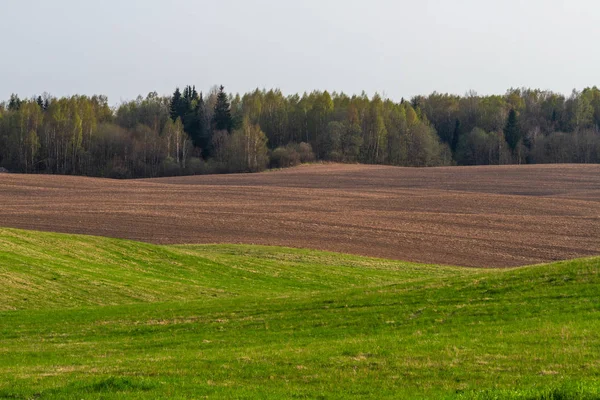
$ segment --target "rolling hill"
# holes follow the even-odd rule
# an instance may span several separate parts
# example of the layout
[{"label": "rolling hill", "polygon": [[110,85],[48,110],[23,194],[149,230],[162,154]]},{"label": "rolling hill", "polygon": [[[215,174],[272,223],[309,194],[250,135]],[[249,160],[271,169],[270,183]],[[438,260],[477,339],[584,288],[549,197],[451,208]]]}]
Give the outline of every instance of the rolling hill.
[{"label": "rolling hill", "polygon": [[509,269],[462,268],[410,263],[296,249],[239,245],[199,245],[165,246],[108,238],[0,229],[0,398],[118,399],[123,398],[332,398],[363,397],[380,398],[541,399],[598,398],[600,394],[600,296],[600,258],[592,258]]}]

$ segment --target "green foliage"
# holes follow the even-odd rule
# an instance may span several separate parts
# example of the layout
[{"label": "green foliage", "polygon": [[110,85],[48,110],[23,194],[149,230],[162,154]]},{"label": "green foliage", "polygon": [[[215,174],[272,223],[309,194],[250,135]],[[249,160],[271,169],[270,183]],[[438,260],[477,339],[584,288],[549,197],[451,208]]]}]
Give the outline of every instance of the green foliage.
[{"label": "green foliage", "polygon": [[501,165],[510,163],[511,159],[510,151],[502,133],[496,133],[492,132],[488,133],[481,129],[476,128],[469,133],[461,135],[457,146],[456,159],[461,165]]},{"label": "green foliage", "polygon": [[596,399],[600,393],[598,356],[600,260],[595,258],[504,270],[486,270],[422,265],[305,250],[235,245],[158,246],[115,239],[0,229],[0,273],[4,279],[0,294],[1,323],[0,398],[234,398],[355,398],[530,399]]},{"label": "green foliage", "polygon": [[302,142],[298,144],[292,144],[292,145],[298,153],[300,157],[300,162],[303,163],[310,163],[315,161],[316,159],[315,153],[313,151],[312,146],[308,143]]},{"label": "green foliage", "polygon": [[174,122],[180,119],[186,133],[190,137],[195,147],[200,148],[205,155],[209,154],[210,137],[207,131],[206,120],[206,113],[204,101],[202,94],[197,92],[195,86],[186,86],[182,94],[178,87],[170,100],[170,117]]},{"label": "green foliage", "polygon": [[346,162],[357,162],[359,158],[360,154],[360,150],[363,145],[363,140],[361,127],[357,124],[352,124],[346,123],[344,125],[340,142],[342,156],[342,160]]},{"label": "green foliage", "polygon": [[226,136],[225,149],[227,156],[227,168],[229,172],[259,172],[265,170],[269,163],[267,143],[267,138],[258,125],[252,124],[247,117],[243,122],[241,128],[233,132],[232,136]]},{"label": "green foliage", "polygon": [[182,108],[183,99],[179,88],[176,88],[176,89],[171,99],[170,106],[170,116],[173,121],[174,121],[178,118],[182,117]]},{"label": "green foliage", "polygon": [[292,143],[284,147],[279,147],[272,151],[270,158],[272,168],[283,168],[292,167],[304,163],[309,163],[314,162],[316,158],[311,146],[308,144],[303,142],[298,144]]},{"label": "green foliage", "polygon": [[214,109],[213,120],[214,130],[231,132],[233,125],[229,100],[223,86],[220,86],[219,91],[217,95],[216,104]]},{"label": "green foliage", "polygon": [[431,123],[435,128],[441,140],[445,143],[451,144],[454,138],[456,122],[459,117],[460,105],[460,97],[458,96],[434,92],[425,99],[420,100],[422,111],[428,116]]},{"label": "green foliage", "polygon": [[343,123],[335,121],[331,121],[327,126],[325,134],[320,135],[318,147],[320,151],[319,158],[336,161],[342,161],[343,159],[341,143],[344,132],[346,128]]},{"label": "green foliage", "polygon": [[299,165],[300,163],[300,156],[293,146],[288,145],[284,147],[279,147],[272,151],[270,157],[270,163],[271,168],[287,168]]},{"label": "green foliage", "polygon": [[512,151],[514,151],[519,143],[522,139],[522,134],[519,125],[517,117],[517,112],[513,109],[511,109],[508,115],[508,117],[504,131],[504,135],[509,146]]},{"label": "green foliage", "polygon": [[17,111],[19,110],[22,103],[22,102],[19,97],[15,94],[11,94],[11,96],[8,105],[8,110],[11,111]]},{"label": "green foliage", "polygon": [[532,139],[532,148],[529,155],[531,162],[538,163],[600,163],[600,135],[593,131],[589,130],[582,130],[582,131],[571,133],[556,132],[546,136],[538,136]]},{"label": "green foliage", "polygon": [[[417,96],[410,102],[395,102],[377,95],[370,98],[365,94],[351,96],[323,91],[286,96],[279,90],[257,90],[243,95],[226,93],[223,87],[213,89],[205,96],[189,85],[182,90],[176,89],[172,96],[160,96],[154,92],[111,110],[104,96],[77,96],[57,99],[46,94],[27,100],[14,95],[2,107],[0,122],[0,166],[15,172],[113,176],[142,177],[156,177],[167,173],[187,174],[246,170],[247,160],[234,158],[243,156],[243,152],[227,152],[215,146],[226,142],[234,132],[241,130],[246,118],[266,135],[268,152],[279,159],[266,162],[273,165],[296,164],[292,161],[279,162],[294,153],[283,149],[298,143],[309,144],[317,160],[325,160],[423,167],[459,164],[466,165],[535,162],[596,162],[596,143],[600,137],[600,90],[596,87],[573,92],[568,98],[552,92],[527,89],[511,89],[504,95],[480,96],[473,92],[460,96],[436,93],[426,96]],[[182,127],[175,137],[162,134],[167,121],[181,121]],[[192,157],[203,160],[203,168],[190,168],[187,164]],[[485,140],[472,133],[480,131],[486,132]],[[175,159],[176,167],[171,165],[167,158]],[[106,141],[114,137],[115,145]]]}]

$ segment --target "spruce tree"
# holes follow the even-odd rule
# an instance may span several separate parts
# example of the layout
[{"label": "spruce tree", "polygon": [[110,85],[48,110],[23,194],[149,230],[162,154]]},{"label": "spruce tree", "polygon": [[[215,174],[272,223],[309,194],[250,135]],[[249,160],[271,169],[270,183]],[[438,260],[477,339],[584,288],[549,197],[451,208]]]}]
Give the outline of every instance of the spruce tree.
[{"label": "spruce tree", "polygon": [[506,125],[504,131],[505,138],[511,150],[514,151],[522,137],[518,122],[517,115],[516,111],[512,108],[509,113]]},{"label": "spruce tree", "polygon": [[170,108],[170,116],[173,121],[176,121],[178,117],[182,117],[179,114],[181,108],[182,98],[181,92],[180,91],[177,87],[171,99]]},{"label": "spruce tree", "polygon": [[11,95],[8,106],[8,110],[13,111],[18,111],[20,108],[22,102],[18,96],[19,95],[13,94],[11,94]]},{"label": "spruce tree", "polygon": [[186,86],[184,89],[182,98],[179,104],[177,112],[185,126],[185,121],[188,116],[192,110],[193,105],[192,104],[192,91],[190,86]]},{"label": "spruce tree", "polygon": [[232,119],[230,105],[227,95],[224,90],[224,86],[220,86],[219,92],[217,96],[217,100],[214,111],[213,121],[214,129],[218,131],[223,130],[230,132],[232,128]]},{"label": "spruce tree", "polygon": [[197,131],[197,141],[195,144],[196,146],[201,148],[203,156],[207,157],[209,156],[211,139],[209,131],[207,128],[207,123],[205,111],[205,104],[202,93],[200,93],[196,107]]}]

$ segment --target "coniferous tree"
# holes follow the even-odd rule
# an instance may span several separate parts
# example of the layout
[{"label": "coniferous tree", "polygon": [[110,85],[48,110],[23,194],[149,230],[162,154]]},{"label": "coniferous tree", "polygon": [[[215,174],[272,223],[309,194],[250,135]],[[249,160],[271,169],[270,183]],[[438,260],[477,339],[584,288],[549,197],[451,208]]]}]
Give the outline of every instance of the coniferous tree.
[{"label": "coniferous tree", "polygon": [[199,141],[201,125],[198,110],[198,99],[192,100],[192,97],[190,97],[190,103],[188,108],[182,120],[184,127],[185,131],[189,134],[194,144],[194,146],[198,147],[200,146],[198,142]]},{"label": "coniferous tree", "polygon": [[182,92],[177,88],[172,96],[170,104],[170,110],[171,120],[176,121],[178,117],[183,124],[184,130],[192,140],[193,146],[202,150],[202,155],[208,158],[209,154],[210,140],[206,126],[205,104],[202,94],[199,94],[194,86],[187,85]]},{"label": "coniferous tree", "polygon": [[517,114],[515,110],[511,109],[509,113],[506,125],[504,131],[505,138],[511,150],[514,151],[522,137],[522,136],[518,122]]},{"label": "coniferous tree", "polygon": [[220,86],[214,111],[213,121],[214,129],[218,131],[223,130],[230,132],[232,128],[232,119],[230,105],[228,97],[224,90],[224,86]]},{"label": "coniferous tree", "polygon": [[184,89],[182,98],[179,104],[177,111],[179,117],[182,118],[182,123],[185,116],[189,111],[191,106],[191,89],[188,85]]},{"label": "coniferous tree", "polygon": [[19,95],[12,94],[9,101],[8,108],[9,111],[18,111],[20,107],[22,102],[18,96]]},{"label": "coniferous tree", "polygon": [[[183,90],[164,97],[154,93],[123,104],[113,114],[104,96],[55,98],[45,94],[22,100],[15,94],[6,102],[0,102],[0,166],[16,172],[66,173],[127,178],[190,173],[200,173],[230,170],[253,170],[264,164],[248,159],[251,131],[241,134],[247,126],[258,126],[267,136],[272,153],[272,165],[293,165],[301,160],[314,160],[313,147],[320,158],[352,162],[358,161],[411,166],[428,166],[455,163],[462,164],[576,162],[600,162],[600,89],[594,87],[574,92],[570,98],[550,92],[526,89],[511,90],[504,96],[480,96],[470,92],[466,97],[435,93],[398,103],[378,96],[370,99],[364,94],[351,97],[336,93],[316,92],[284,97],[279,90],[256,90],[245,95],[232,97],[217,88],[206,97],[197,92],[195,86],[184,86]],[[160,130],[168,120],[172,129]],[[245,116],[251,125],[242,123]]]},{"label": "coniferous tree", "polygon": [[181,108],[182,98],[181,92],[180,91],[177,87],[172,97],[170,105],[170,116],[173,121],[175,121],[180,117],[179,113]]},{"label": "coniferous tree", "polygon": [[181,118],[183,124],[185,125],[186,119],[190,114],[194,106],[194,99],[192,95],[192,89],[189,85],[184,88],[183,95],[179,103],[176,111],[179,118]]},{"label": "coniferous tree", "polygon": [[197,130],[195,142],[195,146],[201,148],[203,157],[208,157],[210,154],[210,147],[211,139],[209,130],[207,127],[207,120],[205,107],[206,107],[202,93],[200,93],[199,96],[195,111],[196,115],[197,126]]}]

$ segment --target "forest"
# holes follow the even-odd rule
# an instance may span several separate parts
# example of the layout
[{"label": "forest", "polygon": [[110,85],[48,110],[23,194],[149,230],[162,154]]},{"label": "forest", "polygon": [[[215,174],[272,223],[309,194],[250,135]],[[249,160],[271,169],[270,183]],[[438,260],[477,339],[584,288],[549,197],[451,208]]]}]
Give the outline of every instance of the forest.
[{"label": "forest", "polygon": [[503,95],[481,96],[471,91],[462,96],[436,93],[397,102],[380,96],[352,95],[322,91],[285,96],[280,90],[257,90],[243,95],[226,93],[224,86],[214,87],[206,93],[199,93],[194,86],[187,86],[182,90],[176,89],[172,96],[160,96],[155,92],[111,108],[105,96],[77,96],[58,98],[45,94],[24,100],[13,94],[8,101],[0,103],[0,168],[8,172],[67,174],[119,178],[134,178],[197,174],[263,171],[267,168],[282,168],[313,161],[378,164],[415,167],[551,163],[600,163],[600,90],[596,87],[573,91],[569,97],[549,91],[526,89],[510,89]]}]

